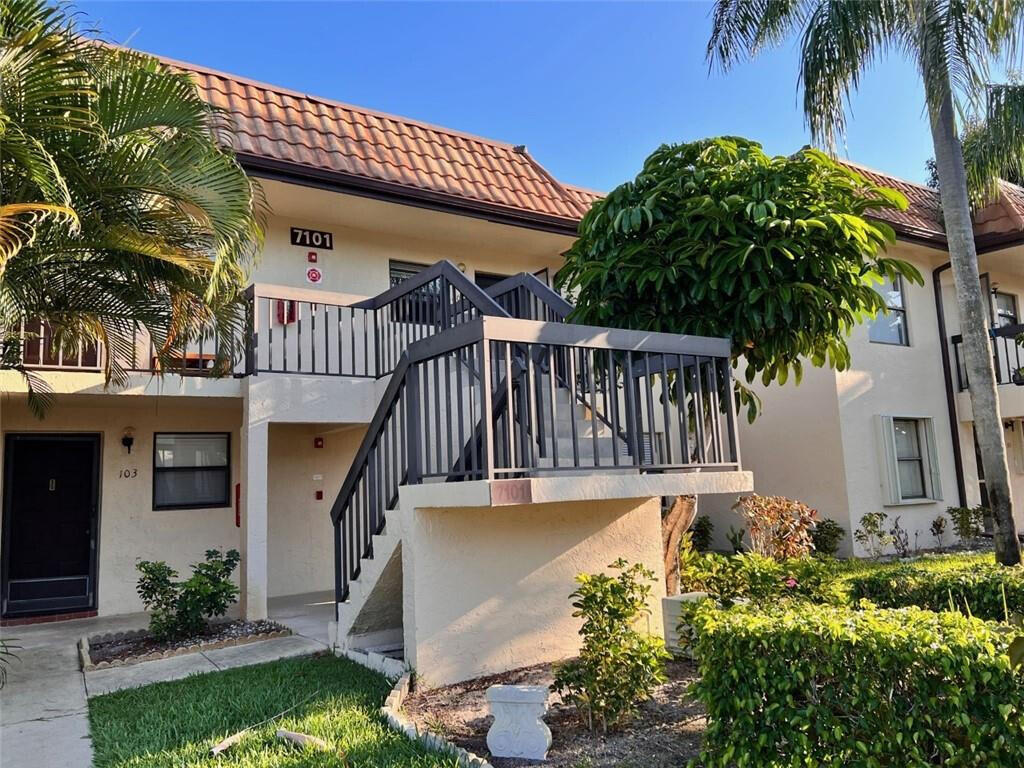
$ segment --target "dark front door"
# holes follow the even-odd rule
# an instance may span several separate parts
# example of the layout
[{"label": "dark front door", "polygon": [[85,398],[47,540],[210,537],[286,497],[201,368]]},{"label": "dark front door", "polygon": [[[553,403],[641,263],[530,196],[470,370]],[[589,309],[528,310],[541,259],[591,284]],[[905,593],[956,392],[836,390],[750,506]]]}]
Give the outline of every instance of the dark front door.
[{"label": "dark front door", "polygon": [[99,482],[99,435],[10,434],[6,437],[4,489],[2,615],[7,617],[87,610],[95,608],[97,515]]}]

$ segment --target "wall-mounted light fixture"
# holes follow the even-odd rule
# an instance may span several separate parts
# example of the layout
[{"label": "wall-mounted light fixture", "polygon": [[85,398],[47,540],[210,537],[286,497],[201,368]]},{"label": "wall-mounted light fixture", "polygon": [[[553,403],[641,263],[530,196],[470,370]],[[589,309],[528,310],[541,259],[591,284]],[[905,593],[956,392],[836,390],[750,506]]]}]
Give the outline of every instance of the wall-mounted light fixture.
[{"label": "wall-mounted light fixture", "polygon": [[127,449],[128,454],[130,454],[134,441],[134,427],[126,427],[123,432],[121,440],[121,444]]},{"label": "wall-mounted light fixture", "polygon": [[466,269],[466,264],[463,262],[458,262],[457,267],[461,273],[465,273]]}]

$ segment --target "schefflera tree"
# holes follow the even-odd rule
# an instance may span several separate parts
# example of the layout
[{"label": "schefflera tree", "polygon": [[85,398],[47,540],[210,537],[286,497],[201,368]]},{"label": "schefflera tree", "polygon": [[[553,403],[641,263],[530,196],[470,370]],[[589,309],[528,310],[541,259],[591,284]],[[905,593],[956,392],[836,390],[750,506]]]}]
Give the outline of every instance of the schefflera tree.
[{"label": "schefflera tree", "polygon": [[[743,370],[735,379],[735,397],[753,422],[761,402],[750,385],[758,378],[763,385],[801,379],[804,361],[841,370],[851,365],[847,337],[854,325],[888,310],[876,286],[897,276],[922,284],[922,276],[911,263],[887,255],[886,247],[896,239],[892,228],[871,214],[886,209],[906,209],[907,201],[898,191],[876,185],[818,150],[807,147],[790,156],[768,156],[757,142],[738,137],[718,137],[682,144],[664,145],[649,155],[640,173],[594,204],[581,223],[578,237],[556,277],[556,286],[574,296],[577,305],[571,319],[589,325],[731,338],[733,366]],[[669,591],[680,537],[694,515],[675,514],[686,507],[678,501],[662,522]]]},{"label": "schefflera tree", "polygon": [[753,422],[761,403],[749,385],[758,377],[763,385],[801,379],[804,362],[844,370],[851,362],[846,338],[854,325],[888,310],[876,286],[898,277],[921,284],[923,279],[913,264],[887,255],[886,247],[896,239],[892,228],[871,214],[883,209],[906,209],[907,201],[898,191],[873,184],[856,171],[809,147],[788,156],[768,156],[758,142],[738,137],[716,137],[688,143],[661,146],[648,157],[636,178],[617,187],[590,208],[556,278],[557,287],[575,296],[574,321],[595,325],[730,338],[734,368],[743,369],[736,381],[736,395]]}]

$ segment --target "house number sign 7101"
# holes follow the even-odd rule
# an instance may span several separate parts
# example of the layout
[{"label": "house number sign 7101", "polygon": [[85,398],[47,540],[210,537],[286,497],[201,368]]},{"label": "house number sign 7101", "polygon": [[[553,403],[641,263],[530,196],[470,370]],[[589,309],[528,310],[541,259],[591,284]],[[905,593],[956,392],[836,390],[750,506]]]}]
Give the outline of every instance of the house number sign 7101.
[{"label": "house number sign 7101", "polygon": [[297,246],[311,247],[329,250],[333,250],[333,238],[332,233],[324,231],[320,231],[296,227],[291,227],[291,244]]}]

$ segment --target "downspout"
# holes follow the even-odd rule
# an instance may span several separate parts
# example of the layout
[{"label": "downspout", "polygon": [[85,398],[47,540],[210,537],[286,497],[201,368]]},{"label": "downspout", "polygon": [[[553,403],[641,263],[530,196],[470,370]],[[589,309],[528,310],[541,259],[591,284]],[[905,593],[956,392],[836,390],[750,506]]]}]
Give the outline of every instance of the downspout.
[{"label": "downspout", "polygon": [[933,270],[933,285],[945,388],[948,417],[950,427],[959,504],[962,508],[967,506],[962,454],[959,436],[959,428],[956,411],[955,394],[953,388],[951,367],[944,315],[941,284],[941,273],[951,267],[950,261]]}]

